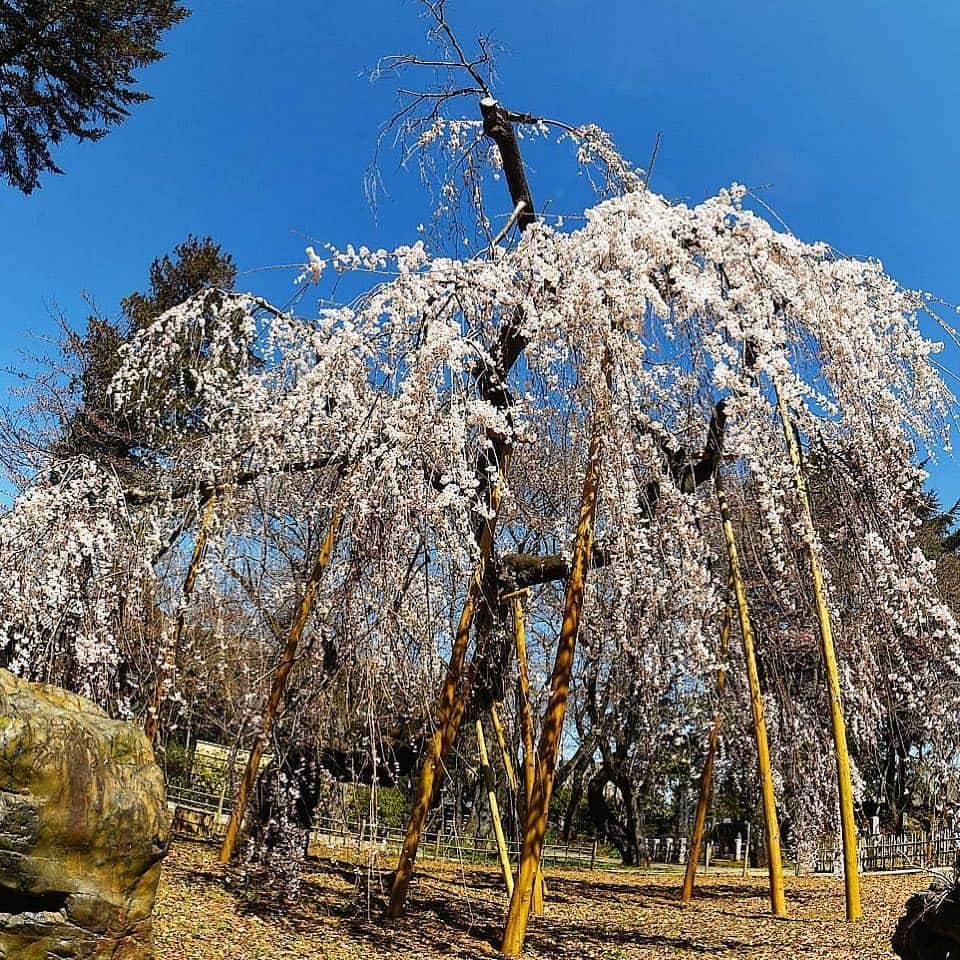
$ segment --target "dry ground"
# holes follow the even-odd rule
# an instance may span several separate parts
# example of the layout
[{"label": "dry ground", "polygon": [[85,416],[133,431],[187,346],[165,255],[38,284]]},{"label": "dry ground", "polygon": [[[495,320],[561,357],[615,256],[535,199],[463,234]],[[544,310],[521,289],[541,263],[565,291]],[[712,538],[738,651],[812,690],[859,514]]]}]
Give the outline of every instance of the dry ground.
[{"label": "dry ground", "polygon": [[[173,846],[160,887],[155,926],[158,957],[164,960],[266,960],[307,957],[352,960],[409,957],[494,957],[507,902],[498,873],[492,869],[426,861],[419,865],[406,920],[392,928],[379,922],[384,900],[379,881],[369,886],[353,865],[335,859],[312,862],[299,902],[286,905],[236,871],[215,864],[215,848],[181,841]],[[843,884],[832,878],[788,878],[787,896],[790,919],[777,921],[767,914],[765,878],[716,875],[705,878],[693,905],[679,903],[677,874],[558,872],[548,874],[549,900],[544,918],[531,920],[525,956],[533,960],[704,958],[856,958],[860,960],[894,957],[888,945],[893,924],[909,894],[929,884],[926,876],[865,876],[863,883],[865,919],[852,925],[843,921]]]}]

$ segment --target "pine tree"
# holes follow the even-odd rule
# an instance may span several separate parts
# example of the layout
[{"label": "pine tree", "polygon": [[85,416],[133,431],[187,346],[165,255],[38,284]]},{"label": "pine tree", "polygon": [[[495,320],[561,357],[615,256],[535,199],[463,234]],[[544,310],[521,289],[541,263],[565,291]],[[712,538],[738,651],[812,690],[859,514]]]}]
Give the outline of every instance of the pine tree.
[{"label": "pine tree", "polygon": [[28,194],[39,186],[42,173],[61,173],[50,150],[66,137],[96,141],[128,117],[131,107],[150,98],[147,93],[137,88],[135,71],[163,57],[157,46],[160,34],[188,16],[188,8],[173,0],[0,0],[0,173],[10,184]]},{"label": "pine tree", "polygon": [[[61,435],[54,452],[61,457],[82,455],[112,466],[121,477],[139,477],[157,454],[171,451],[157,449],[157,436],[146,437],[141,415],[117,410],[110,395],[110,382],[119,365],[119,348],[166,311],[203,290],[220,291],[233,289],[236,273],[235,261],[211,237],[199,238],[191,235],[169,254],[154,260],[149,270],[149,289],[132,293],[121,302],[122,315],[117,321],[96,316],[89,318],[85,334],[69,334],[65,349],[76,363],[72,386],[79,402],[64,418]],[[179,393],[176,406],[164,409],[163,418],[181,439],[191,433],[190,421],[197,418],[194,399],[185,378],[188,365],[184,362],[177,385]],[[185,359],[204,352],[205,326],[200,320],[178,346]]]}]

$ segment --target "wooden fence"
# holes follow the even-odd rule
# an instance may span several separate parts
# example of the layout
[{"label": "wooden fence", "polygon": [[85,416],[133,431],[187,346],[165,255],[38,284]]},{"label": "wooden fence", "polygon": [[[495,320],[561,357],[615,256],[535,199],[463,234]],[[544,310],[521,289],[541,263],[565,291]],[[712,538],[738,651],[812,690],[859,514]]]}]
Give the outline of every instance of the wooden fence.
[{"label": "wooden fence", "polygon": [[[952,868],[958,863],[960,836],[950,832],[938,832],[933,834],[869,835],[858,839],[858,856],[861,872],[924,870],[934,868]],[[174,831],[179,836],[208,839],[222,835],[232,807],[232,799],[225,791],[215,794],[189,787],[169,785],[168,799],[175,808]],[[398,852],[404,840],[403,830],[378,823],[319,817],[315,820],[311,843],[330,849],[349,849],[368,854],[374,850],[385,854]],[[420,857],[468,862],[495,862],[497,855],[493,839],[447,831],[425,833],[420,846]],[[594,839],[583,842],[547,843],[544,849],[544,861],[548,866],[587,869],[607,869],[621,865],[620,857],[613,856]],[[651,865],[685,864],[687,842],[685,838],[655,837],[645,840],[646,861]],[[839,846],[824,842],[817,850],[814,862],[815,873],[839,875],[843,867]],[[519,858],[519,840],[508,844],[512,858]]]},{"label": "wooden fence", "polygon": [[[316,817],[311,835],[311,846],[329,850],[350,851],[360,855],[398,853],[404,839],[404,830],[368,822],[352,823],[336,818]],[[173,831],[175,835],[195,839],[217,839],[223,835],[230,812],[229,802],[219,809],[219,799],[213,796],[171,787],[168,791],[168,801],[174,809]],[[497,851],[493,838],[444,832],[428,832],[423,835],[420,846],[420,857],[424,859],[440,859],[474,863],[497,862]],[[588,842],[546,843],[543,856],[545,865],[552,867],[570,867],[578,869],[607,869],[620,864],[620,860],[611,856],[593,840]],[[520,842],[513,842],[507,844],[512,857],[519,860]]]},{"label": "wooden fence", "polygon": [[[952,868],[956,865],[960,848],[960,837],[950,832],[888,835],[881,834],[862,836],[858,839],[858,859],[861,871],[877,871],[924,870],[934,868]],[[815,873],[839,873],[841,869],[841,855],[839,847],[832,844],[823,844],[818,850],[814,865]]]},{"label": "wooden fence", "polygon": [[[375,849],[382,853],[398,853],[404,839],[404,830],[365,822],[350,824],[330,818],[318,817],[315,821],[312,836],[312,843],[332,848],[350,847],[362,852]],[[446,832],[427,832],[421,837],[420,858],[452,860],[464,862],[497,862],[497,853],[494,838]],[[554,867],[571,867],[591,870],[619,865],[620,860],[610,856],[600,848],[597,840],[584,842],[546,843],[544,849],[544,864]],[[518,861],[520,852],[519,840],[507,843],[511,858]]]},{"label": "wooden fence", "polygon": [[[181,836],[202,839],[212,839],[222,835],[232,808],[232,797],[225,791],[214,793],[193,787],[171,784],[167,788],[168,801],[174,809],[174,834]],[[381,852],[398,852],[403,843],[404,830],[382,824],[320,816],[315,818],[311,841],[315,845],[332,849],[351,849],[363,852],[375,848]],[[497,854],[493,838],[448,831],[428,831],[420,843],[420,857],[471,862],[496,861]],[[551,867],[569,867],[581,869],[607,869],[621,865],[621,857],[615,856],[595,838],[582,841],[547,843],[544,848],[544,863]],[[685,838],[653,837],[645,841],[646,860],[652,864],[681,864],[685,862],[687,842]],[[512,857],[519,859],[520,842],[507,843]]]}]

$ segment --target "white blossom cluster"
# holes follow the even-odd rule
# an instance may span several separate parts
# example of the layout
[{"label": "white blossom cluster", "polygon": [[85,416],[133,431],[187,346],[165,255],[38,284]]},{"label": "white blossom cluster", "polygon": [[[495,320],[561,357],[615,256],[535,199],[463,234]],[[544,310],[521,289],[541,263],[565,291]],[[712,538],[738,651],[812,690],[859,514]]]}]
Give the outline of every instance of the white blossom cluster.
[{"label": "white blossom cluster", "polygon": [[[672,203],[649,191],[600,131],[584,128],[581,158],[611,170],[625,191],[592,207],[576,231],[534,222],[516,245],[470,259],[431,255],[422,242],[389,251],[360,247],[307,253],[305,279],[359,270],[388,277],[356,300],[305,321],[252,297],[208,290],[161,316],[126,348],[113,386],[116,401],[168,437],[173,409],[189,394],[190,445],[170,465],[170,484],[213,484],[227,491],[216,536],[222,571],[281,515],[343,520],[334,571],[319,609],[364,643],[362,656],[402,672],[403,650],[415,650],[432,676],[449,643],[449,610],[477,556],[476,525],[491,518],[491,450],[510,449],[512,466],[501,474],[500,548],[569,551],[590,432],[600,429],[606,450],[596,536],[606,555],[587,602],[615,640],[611,662],[651,663],[673,689],[709,690],[719,659],[716,648],[728,577],[709,485],[693,491],[685,479],[708,443],[707,425],[720,400],[725,404],[724,467],[742,525],[751,519],[750,562],[756,574],[782,581],[777,614],[760,612],[758,632],[772,670],[777,655],[793,655],[801,619],[809,627],[808,580],[801,560],[806,534],[778,406],[782,397],[825,497],[850,517],[837,544],[825,524],[813,544],[825,557],[851,730],[864,745],[876,734],[880,698],[891,690],[907,705],[931,693],[906,648],[923,637],[944,670],[960,676],[960,635],[949,611],[935,596],[931,569],[916,550],[913,504],[922,479],[915,462],[945,444],[953,401],[930,359],[938,347],[919,332],[923,296],[896,285],[876,262],[852,260],[778,230],[744,206],[745,190],[737,185],[696,206]],[[68,621],[77,638],[73,655],[84,668],[116,660],[110,630],[124,592],[114,570],[132,555],[121,493],[90,465],[74,465],[69,476],[35,486],[2,522],[3,556],[18,599],[4,615],[4,634],[17,640],[15,664],[24,671]],[[798,686],[791,714],[810,724],[823,706],[813,683]],[[477,129],[448,126],[424,133],[421,149],[443,136],[462,147]],[[706,718],[702,699],[673,722],[677,735]],[[289,603],[301,581],[287,580],[263,594]],[[785,718],[776,717],[775,745],[794,737]],[[502,369],[502,348],[521,341],[511,370]],[[197,590],[214,593],[220,582],[212,565]],[[778,629],[785,609],[797,630]],[[313,470],[324,479],[309,486],[302,478]]]},{"label": "white blossom cluster", "polygon": [[144,553],[150,541],[132,528],[116,476],[88,460],[80,459],[57,464],[18,497],[10,511],[0,517],[0,563],[6,588],[0,601],[0,648],[7,669],[33,680],[61,683],[99,702],[121,700],[130,693],[117,686],[117,670],[123,657],[120,628],[125,617],[142,618],[151,570]]}]

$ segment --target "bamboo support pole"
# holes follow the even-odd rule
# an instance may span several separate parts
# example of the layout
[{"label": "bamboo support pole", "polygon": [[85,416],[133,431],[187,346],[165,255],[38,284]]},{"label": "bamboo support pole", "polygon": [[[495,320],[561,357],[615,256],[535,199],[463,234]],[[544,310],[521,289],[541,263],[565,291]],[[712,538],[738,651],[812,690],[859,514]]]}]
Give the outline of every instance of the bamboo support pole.
[{"label": "bamboo support pole", "polygon": [[248,801],[254,786],[269,734],[277,711],[282,701],[287,681],[294,664],[297,650],[308,620],[313,609],[320,586],[331,557],[342,519],[342,510],[334,513],[312,569],[279,664],[275,671],[270,691],[258,732],[250,752],[219,855],[219,862],[227,864],[233,856]]},{"label": "bamboo support pole", "polygon": [[508,896],[513,896],[514,884],[510,860],[503,829],[496,792],[495,782],[489,760],[483,729],[482,721],[478,718],[476,722],[476,730],[481,769],[487,793],[487,798],[491,816],[500,864]]},{"label": "bamboo support pole", "polygon": [[734,597],[732,582],[728,587],[728,596],[721,631],[719,656],[722,664],[717,674],[716,687],[717,703],[708,742],[708,749],[700,781],[698,801],[681,896],[682,902],[688,902],[692,899],[697,866],[703,839],[711,794],[716,751],[718,743],[722,716],[721,703],[726,683],[726,669],[724,665],[728,653],[733,614]]},{"label": "bamboo support pole", "polygon": [[565,590],[562,624],[558,641],[550,695],[541,735],[538,753],[541,781],[525,814],[524,835],[518,879],[510,904],[501,950],[508,957],[518,956],[522,949],[529,917],[532,897],[543,848],[552,788],[582,611],[587,570],[592,551],[593,533],[603,452],[603,424],[598,416],[592,429],[570,573]]},{"label": "bamboo support pole", "polygon": [[[515,595],[513,599],[513,615],[518,671],[518,713],[520,724],[524,779],[524,818],[533,801],[534,792],[538,785],[538,773],[534,748],[532,715],[531,710],[528,665],[526,647],[525,626],[522,595]],[[542,916],[546,890],[541,862],[538,866],[532,897],[532,912],[534,916]]]},{"label": "bamboo support pole", "polygon": [[498,711],[496,703],[490,705],[490,714],[492,725],[496,735],[509,787],[514,796],[518,791],[518,782],[506,737],[505,730]]},{"label": "bamboo support pole", "polygon": [[723,488],[721,474],[718,470],[715,476],[715,483],[741,631],[747,670],[761,787],[765,841],[767,850],[771,909],[774,916],[786,916],[786,910],[780,841],[773,780],[756,658],[754,638],[733,526]]},{"label": "bamboo support pole", "polygon": [[839,676],[830,614],[826,598],[823,576],[816,548],[816,535],[799,445],[787,405],[779,389],[775,387],[784,435],[794,470],[795,486],[800,503],[805,535],[805,547],[810,568],[823,658],[828,684],[832,730],[835,747],[843,856],[846,915],[848,922],[860,918],[862,914],[859,880],[856,825],[854,817],[850,764],[841,696]]},{"label": "bamboo support pole", "polygon": [[419,845],[433,798],[437,773],[453,745],[465,710],[469,684],[464,668],[471,629],[478,608],[482,602],[485,571],[493,550],[494,526],[500,501],[499,483],[494,489],[491,497],[492,519],[486,523],[480,538],[480,557],[470,581],[459,621],[447,670],[438,698],[435,729],[428,743],[422,763],[405,836],[392,886],[386,915],[388,919],[397,919],[402,915]]},{"label": "bamboo support pole", "polygon": [[[181,603],[177,614],[172,652],[173,660],[172,671],[176,672],[183,632],[185,624],[186,607],[191,597],[209,536],[209,530],[215,514],[216,496],[210,495],[195,541],[183,587]],[[144,727],[144,732],[150,744],[154,745],[159,728],[159,718],[164,696],[164,688],[167,677],[164,664],[159,664],[156,684]]]}]

